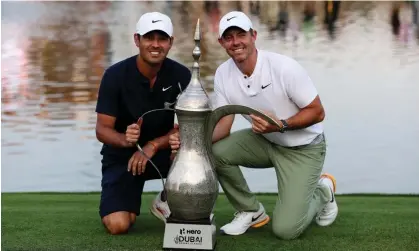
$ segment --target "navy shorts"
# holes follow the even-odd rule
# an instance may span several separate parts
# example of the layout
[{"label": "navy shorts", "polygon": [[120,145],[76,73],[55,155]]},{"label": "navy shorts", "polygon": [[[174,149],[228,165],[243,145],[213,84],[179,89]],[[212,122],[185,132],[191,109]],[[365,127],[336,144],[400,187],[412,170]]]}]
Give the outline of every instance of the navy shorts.
[{"label": "navy shorts", "polygon": [[[114,212],[123,211],[134,213],[138,216],[140,213],[141,203],[141,199],[145,182],[146,180],[160,179],[160,176],[150,162],[147,163],[144,174],[133,176],[132,173],[127,171],[129,159],[122,161],[115,158],[108,157],[104,157],[102,161],[102,179],[101,184],[102,188],[100,201],[99,212],[101,218]],[[171,165],[170,156],[170,150],[164,150],[158,152],[152,159],[153,163],[158,167],[160,172],[165,179],[166,177]]]}]

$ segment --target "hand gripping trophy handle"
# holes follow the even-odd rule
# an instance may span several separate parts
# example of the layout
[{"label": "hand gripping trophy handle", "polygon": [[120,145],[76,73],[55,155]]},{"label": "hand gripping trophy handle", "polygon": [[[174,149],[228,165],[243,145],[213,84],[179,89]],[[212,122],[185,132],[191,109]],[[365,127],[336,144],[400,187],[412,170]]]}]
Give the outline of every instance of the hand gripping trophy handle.
[{"label": "hand gripping trophy handle", "polygon": [[273,119],[260,111],[246,106],[238,105],[225,105],[213,110],[211,114],[207,118],[205,134],[206,149],[210,158],[213,163],[214,168],[215,166],[215,160],[212,153],[212,138],[213,132],[219,120],[225,116],[233,114],[249,115],[252,114],[264,119],[270,123],[279,127],[281,126]]}]

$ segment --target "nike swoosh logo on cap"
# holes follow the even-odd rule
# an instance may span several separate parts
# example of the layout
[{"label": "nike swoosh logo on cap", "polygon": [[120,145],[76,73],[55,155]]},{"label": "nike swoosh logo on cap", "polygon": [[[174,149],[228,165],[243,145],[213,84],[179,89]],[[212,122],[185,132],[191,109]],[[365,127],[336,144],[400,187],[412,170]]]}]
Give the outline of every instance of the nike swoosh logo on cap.
[{"label": "nike swoosh logo on cap", "polygon": [[229,21],[234,18],[236,18],[236,16],[232,16],[234,17],[227,18],[227,21]]},{"label": "nike swoosh logo on cap", "polygon": [[152,23],[154,23],[162,21],[163,20],[152,20]]}]

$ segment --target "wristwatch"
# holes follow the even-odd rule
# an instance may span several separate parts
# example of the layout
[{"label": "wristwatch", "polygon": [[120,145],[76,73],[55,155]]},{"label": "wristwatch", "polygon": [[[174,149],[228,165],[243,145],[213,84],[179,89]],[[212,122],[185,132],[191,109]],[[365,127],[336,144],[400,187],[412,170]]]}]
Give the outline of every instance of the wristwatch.
[{"label": "wristwatch", "polygon": [[284,120],[280,120],[282,124],[282,127],[278,130],[282,133],[283,133],[287,130],[288,126],[288,123]]}]

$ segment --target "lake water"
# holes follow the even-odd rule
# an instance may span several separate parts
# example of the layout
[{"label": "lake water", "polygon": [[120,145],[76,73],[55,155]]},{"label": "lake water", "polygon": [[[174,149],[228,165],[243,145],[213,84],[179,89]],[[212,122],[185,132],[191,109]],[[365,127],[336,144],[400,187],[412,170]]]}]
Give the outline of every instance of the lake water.
[{"label": "lake water", "polygon": [[[100,191],[100,144],[95,137],[95,113],[96,95],[103,70],[111,64],[137,53],[132,37],[136,22],[142,13],[155,10],[166,13],[172,17],[176,37],[170,57],[189,66],[192,66],[193,31],[198,17],[203,28],[201,67],[202,81],[210,93],[212,88],[212,77],[217,66],[228,57],[217,42],[217,24],[222,15],[238,8],[250,14],[258,33],[257,44],[259,48],[278,52],[294,57],[305,67],[316,84],[326,110],[325,128],[328,141],[328,149],[325,170],[334,174],[338,180],[338,193],[419,193],[419,117],[419,40],[415,35],[411,6],[401,3],[399,35],[393,33],[390,25],[392,2],[342,2],[333,35],[323,25],[324,10],[323,3],[312,3],[312,9],[316,15],[312,21],[303,22],[303,3],[288,3],[285,7],[273,2],[261,2],[258,7],[248,2],[222,2],[218,4],[201,2],[2,2],[2,70],[1,187],[3,192],[26,191]],[[245,174],[253,191],[273,192],[277,190],[274,169],[256,170],[246,169]],[[278,16],[289,18],[286,34],[277,30]],[[145,190],[161,190],[161,182],[157,180],[146,183]],[[233,130],[250,126],[240,116],[235,122]]]}]

